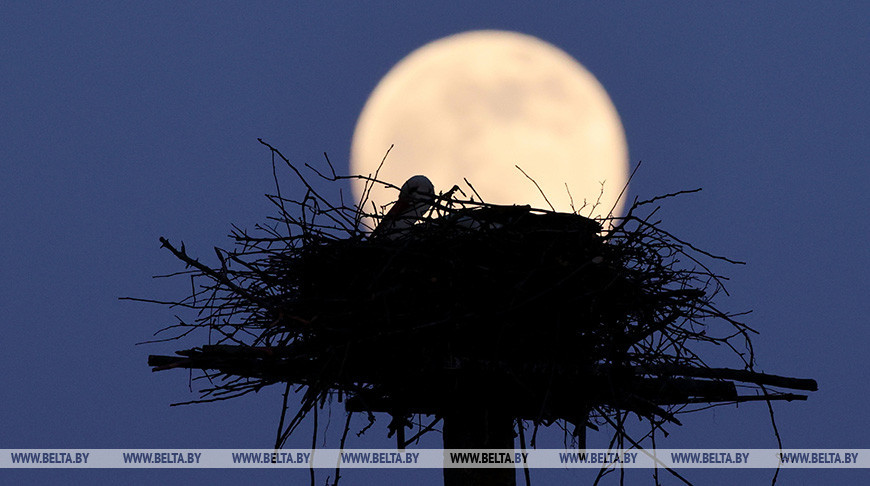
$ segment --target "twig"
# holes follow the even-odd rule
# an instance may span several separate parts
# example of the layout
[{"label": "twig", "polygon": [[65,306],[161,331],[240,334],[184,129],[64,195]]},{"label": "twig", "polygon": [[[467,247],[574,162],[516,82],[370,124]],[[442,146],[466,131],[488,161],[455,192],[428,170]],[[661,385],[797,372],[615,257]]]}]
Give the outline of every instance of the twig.
[{"label": "twig", "polygon": [[[347,416],[346,421],[339,445],[339,450],[343,452],[346,442],[347,435],[350,428],[350,424],[353,414],[352,412],[347,412]],[[332,486],[338,486],[338,484],[340,477],[341,462],[340,459],[336,465],[335,473],[335,477]]]},{"label": "twig", "polygon": [[556,211],[553,205],[552,205],[544,192],[537,182],[524,171],[520,168],[519,164],[514,166],[528,179],[533,183],[540,193],[549,207],[554,212]]}]

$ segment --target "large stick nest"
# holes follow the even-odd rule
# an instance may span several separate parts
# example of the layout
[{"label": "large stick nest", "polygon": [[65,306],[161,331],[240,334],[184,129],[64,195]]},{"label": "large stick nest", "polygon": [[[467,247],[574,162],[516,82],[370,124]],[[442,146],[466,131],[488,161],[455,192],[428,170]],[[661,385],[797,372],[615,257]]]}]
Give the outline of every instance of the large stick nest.
[{"label": "large stick nest", "polygon": [[[577,214],[534,209],[527,206],[498,206],[456,196],[456,189],[439,197],[426,217],[397,237],[371,237],[366,221],[378,221],[384,210],[364,211],[365,204],[333,204],[310,184],[301,171],[265,142],[306,187],[302,199],[269,196],[281,213],[255,235],[235,227],[232,250],[215,249],[219,262],[209,267],[161,237],[161,243],[186,264],[198,287],[184,300],[171,303],[197,310],[196,319],[171,326],[174,340],[200,328],[209,330],[209,343],[167,356],[150,356],[153,369],[196,368],[225,378],[204,391],[203,401],[233,397],[279,382],[307,386],[301,409],[288,428],[288,434],[315,404],[336,392],[351,411],[385,411],[402,418],[415,413],[440,415],[468,406],[485,407],[538,423],[565,420],[583,428],[589,417],[627,411],[654,421],[677,421],[674,412],[691,403],[725,403],[761,399],[805,399],[804,395],[778,392],[764,385],[814,391],[816,382],[755,373],[749,327],[715,306],[713,299],[723,291],[722,278],[710,269],[710,261],[739,263],[704,252],[670,234],[652,219],[662,198],[635,202],[626,216],[593,220]],[[737,368],[710,368],[701,355],[707,344],[732,349]],[[342,182],[350,177],[315,172],[323,185]],[[371,184],[385,184],[372,177],[363,177]]]}]

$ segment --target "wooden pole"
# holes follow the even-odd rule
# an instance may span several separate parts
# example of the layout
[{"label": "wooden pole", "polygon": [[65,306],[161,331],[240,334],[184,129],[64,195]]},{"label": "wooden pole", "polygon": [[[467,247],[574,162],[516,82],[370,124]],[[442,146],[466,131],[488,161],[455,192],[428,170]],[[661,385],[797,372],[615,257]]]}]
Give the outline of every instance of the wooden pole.
[{"label": "wooden pole", "polygon": [[[505,449],[514,450],[514,418],[505,413],[482,407],[471,407],[449,412],[444,416],[443,433],[444,449]],[[445,486],[516,486],[516,469],[512,467],[500,467],[498,468],[471,468],[467,469],[447,468],[443,469]]]}]

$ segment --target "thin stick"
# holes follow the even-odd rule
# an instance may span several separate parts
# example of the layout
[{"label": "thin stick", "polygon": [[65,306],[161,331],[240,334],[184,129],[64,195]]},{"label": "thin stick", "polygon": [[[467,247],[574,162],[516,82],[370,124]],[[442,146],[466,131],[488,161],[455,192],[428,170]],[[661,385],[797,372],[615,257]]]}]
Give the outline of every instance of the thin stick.
[{"label": "thin stick", "polygon": [[532,178],[524,171],[517,165],[514,166],[527,178],[534,184],[540,193],[543,197],[545,201],[552,211],[554,212],[556,211],[553,205],[552,205],[544,192],[537,182]]},{"label": "thin stick", "polygon": [[[318,409],[316,400],[313,407],[313,428],[311,445],[312,455],[316,449],[317,445],[318,415]],[[315,477],[315,472],[313,464],[313,460],[309,464],[310,486],[316,486]]]},{"label": "thin stick", "polygon": [[[522,419],[517,419],[516,421],[521,448],[525,458],[526,447],[524,431],[524,427]],[[531,485],[529,468],[527,463],[524,458],[523,468],[524,470],[525,485],[529,486]]]},{"label": "thin stick", "polygon": [[[340,442],[339,447],[340,451],[343,451],[346,443],[346,439],[348,434],[353,413],[348,411],[345,425]],[[332,486],[337,486],[340,478],[341,461],[339,460],[336,466],[335,473],[335,477]]]},{"label": "thin stick", "polygon": [[634,177],[643,162],[639,160],[619,194],[611,209],[608,213],[607,219],[612,218],[613,212],[619,203],[626,191],[630,183]]},{"label": "thin stick", "polygon": [[281,443],[281,439],[283,432],[283,428],[286,415],[288,399],[291,384],[287,381],[285,388],[283,396],[283,402],[277,433],[275,445],[275,449],[280,449]]}]

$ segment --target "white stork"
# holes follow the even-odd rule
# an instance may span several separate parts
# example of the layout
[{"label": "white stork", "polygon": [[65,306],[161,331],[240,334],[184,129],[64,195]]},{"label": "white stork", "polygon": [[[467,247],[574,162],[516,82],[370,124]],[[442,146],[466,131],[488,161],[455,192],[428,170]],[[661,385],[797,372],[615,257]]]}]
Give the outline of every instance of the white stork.
[{"label": "white stork", "polygon": [[405,230],[420,220],[433,203],[434,197],[434,186],[428,178],[422,175],[415,175],[406,181],[401,188],[398,199],[383,218],[373,232],[372,236],[384,235],[389,238],[395,238]]}]

